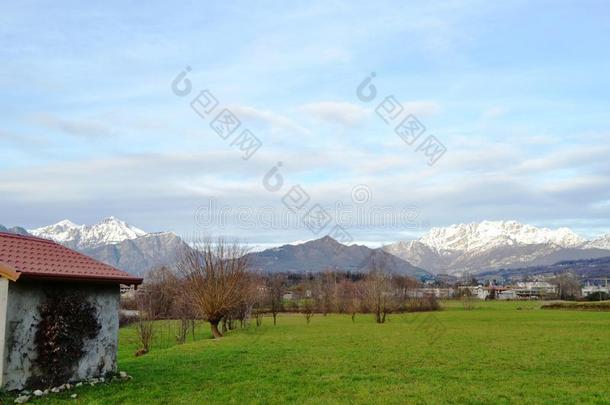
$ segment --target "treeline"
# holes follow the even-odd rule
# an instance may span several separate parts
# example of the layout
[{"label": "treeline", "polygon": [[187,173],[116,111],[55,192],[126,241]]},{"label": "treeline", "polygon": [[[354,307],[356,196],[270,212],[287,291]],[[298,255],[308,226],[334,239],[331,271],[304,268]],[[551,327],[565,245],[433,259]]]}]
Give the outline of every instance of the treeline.
[{"label": "treeline", "polygon": [[297,312],[302,314],[308,324],[315,314],[326,315],[330,313],[350,314],[354,322],[358,314],[372,314],[377,323],[384,323],[390,313],[437,310],[441,307],[434,296],[416,297],[415,291],[421,284],[413,278],[388,273],[384,262],[376,261],[371,264],[369,272],[364,274],[334,271],[330,269],[321,273],[301,274],[263,274],[250,272],[246,248],[236,243],[230,243],[222,239],[206,240],[197,244],[197,250],[190,249],[179,252],[179,259],[174,269],[163,267],[148,273],[144,284],[138,291],[133,302],[127,303],[128,307],[138,310],[137,328],[144,352],[148,351],[154,334],[154,320],[171,319],[179,320],[179,327],[176,336],[178,343],[184,343],[190,328],[194,331],[195,319],[209,322],[213,338],[219,338],[228,330],[246,326],[251,320],[259,327],[268,313],[276,324],[278,314],[282,312]]}]

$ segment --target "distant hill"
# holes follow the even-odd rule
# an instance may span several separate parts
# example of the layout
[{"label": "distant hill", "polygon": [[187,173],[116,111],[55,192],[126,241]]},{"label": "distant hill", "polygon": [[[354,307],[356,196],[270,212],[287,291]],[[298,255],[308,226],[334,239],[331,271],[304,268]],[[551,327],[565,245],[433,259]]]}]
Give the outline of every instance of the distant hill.
[{"label": "distant hill", "polygon": [[144,235],[134,239],[128,239],[116,244],[109,244],[103,245],[93,248],[80,250],[81,252],[98,260],[128,272],[134,275],[143,275],[148,271],[157,267],[169,265],[173,265],[176,260],[176,254],[183,248],[188,248],[187,244],[175,234],[168,232],[163,233],[152,233]]},{"label": "distant hill", "polygon": [[502,269],[495,271],[489,271],[478,274],[477,277],[488,279],[495,278],[499,279],[501,278],[509,280],[512,279],[520,279],[525,277],[550,276],[568,272],[575,274],[581,277],[591,278],[610,277],[610,257],[603,257],[601,258],[561,261],[551,265],[526,267],[513,269]]},{"label": "distant hill", "polygon": [[4,227],[6,226],[0,225],[0,232],[5,232],[22,235],[25,236],[31,236],[31,234],[25,229],[17,226],[9,228]]},{"label": "distant hill", "polygon": [[430,273],[380,249],[372,249],[365,246],[357,245],[346,246],[341,244],[332,238],[327,236],[323,238],[296,245],[285,245],[259,252],[249,254],[250,264],[256,270],[275,273],[282,272],[304,273],[309,272],[319,272],[329,269],[356,272],[367,272],[373,263],[384,263],[388,271],[395,273],[417,277],[431,277]]}]

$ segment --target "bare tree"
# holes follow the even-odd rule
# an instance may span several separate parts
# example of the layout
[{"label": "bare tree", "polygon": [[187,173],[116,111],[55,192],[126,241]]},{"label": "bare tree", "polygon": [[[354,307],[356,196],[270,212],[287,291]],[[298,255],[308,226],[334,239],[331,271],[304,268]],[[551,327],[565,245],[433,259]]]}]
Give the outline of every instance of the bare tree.
[{"label": "bare tree", "polygon": [[581,292],[580,283],[578,279],[572,274],[568,273],[564,273],[555,277],[552,283],[556,286],[557,290],[557,295],[559,299],[564,300],[574,300],[580,298]]},{"label": "bare tree", "polygon": [[461,292],[461,297],[463,308],[466,310],[470,310],[474,309],[474,306],[472,294],[471,290],[467,288],[464,288]]},{"label": "bare tree", "polygon": [[274,325],[276,325],[277,315],[279,312],[283,310],[283,295],[284,289],[286,285],[286,277],[281,274],[273,274],[268,277],[267,284],[267,289],[269,300],[269,304],[270,308],[273,318]]},{"label": "bare tree", "polygon": [[172,289],[174,300],[171,307],[173,318],[179,319],[179,327],[176,339],[179,344],[185,343],[190,326],[193,336],[193,340],[195,339],[194,335],[196,314],[192,304],[190,295],[183,292],[187,290],[186,281],[175,276],[174,282],[168,285],[168,288]]},{"label": "bare tree", "polygon": [[137,335],[141,348],[136,352],[136,356],[140,356],[149,352],[151,348],[154,335],[154,320],[155,320],[153,312],[154,306],[154,301],[152,296],[144,291],[136,296],[138,311],[137,327],[136,329]]},{"label": "bare tree", "polygon": [[339,284],[338,301],[339,311],[343,313],[349,313],[353,322],[355,322],[356,314],[362,309],[361,302],[361,283],[356,283],[344,278]]},{"label": "bare tree", "polygon": [[414,294],[411,294],[420,286],[420,282],[413,278],[407,276],[395,275],[392,277],[392,281],[398,293],[398,299],[400,307],[400,310],[405,311],[408,309],[411,300]]},{"label": "bare tree", "polygon": [[336,273],[329,269],[317,276],[317,294],[320,312],[325,316],[329,313],[335,312],[337,308],[336,302],[337,300],[337,280]]},{"label": "bare tree", "polygon": [[385,269],[385,263],[383,259],[377,259],[372,263],[371,270],[365,279],[364,292],[369,308],[373,313],[377,323],[385,323],[387,315],[393,311],[394,307],[394,292],[390,276]]},{"label": "bare tree", "polygon": [[218,327],[220,321],[226,316],[232,315],[243,303],[244,292],[248,291],[250,279],[248,272],[248,266],[247,249],[236,242],[230,243],[221,238],[214,241],[207,239],[197,242],[194,249],[185,248],[180,251],[177,267],[180,273],[184,278],[193,306],[198,315],[210,323],[212,335],[215,339],[223,336]]},{"label": "bare tree", "polygon": [[301,308],[301,312],[304,314],[307,324],[310,324],[311,318],[312,318],[314,314],[315,304],[313,299],[311,298],[304,298],[301,302],[300,306]]},{"label": "bare tree", "polygon": [[168,319],[172,317],[172,307],[178,293],[177,288],[178,277],[170,268],[163,266],[149,271],[145,276],[143,288],[139,291],[138,296],[146,295],[150,296],[149,304],[147,308],[152,318],[157,319]]}]

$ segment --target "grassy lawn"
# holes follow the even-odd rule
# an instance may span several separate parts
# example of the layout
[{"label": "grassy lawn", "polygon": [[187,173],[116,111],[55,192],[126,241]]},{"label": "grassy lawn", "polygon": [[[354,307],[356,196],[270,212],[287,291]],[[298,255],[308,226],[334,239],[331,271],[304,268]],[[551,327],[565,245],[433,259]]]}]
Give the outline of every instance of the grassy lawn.
[{"label": "grassy lawn", "polygon": [[359,315],[354,325],[348,315],[315,316],[309,326],[301,315],[282,315],[274,328],[271,318],[265,318],[263,326],[233,331],[220,340],[211,340],[203,323],[196,332],[195,341],[176,346],[166,324],[152,352],[136,359],[133,354],[137,348],[134,330],[130,327],[121,329],[119,367],[134,377],[131,381],[76,389],[71,392],[51,396],[34,402],[53,403],[68,399],[72,392],[79,393],[74,403],[100,404],[123,403],[170,404],[217,403],[468,403],[610,403],[610,312],[596,312],[539,310],[540,304],[531,302],[481,302],[472,310],[464,310],[459,303],[450,303],[430,318],[425,314],[391,315],[388,323],[381,325],[374,324],[370,315]]}]

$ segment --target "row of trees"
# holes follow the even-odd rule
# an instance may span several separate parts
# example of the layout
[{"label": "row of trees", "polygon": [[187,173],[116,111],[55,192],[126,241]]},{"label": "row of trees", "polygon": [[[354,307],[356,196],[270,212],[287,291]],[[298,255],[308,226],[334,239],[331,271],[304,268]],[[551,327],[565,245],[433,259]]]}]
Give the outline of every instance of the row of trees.
[{"label": "row of trees", "polygon": [[[179,343],[184,342],[190,329],[194,334],[195,320],[209,321],[213,338],[220,338],[226,330],[245,325],[250,320],[255,320],[257,327],[261,325],[264,314],[271,314],[276,325],[278,313],[285,311],[302,312],[308,324],[314,314],[343,313],[351,314],[353,321],[358,313],[372,313],[377,323],[384,323],[391,312],[434,310],[440,308],[434,297],[416,298],[411,292],[420,285],[412,278],[388,274],[382,261],[374,263],[367,275],[355,275],[330,270],[297,278],[284,274],[267,275],[254,273],[249,270],[247,251],[242,245],[219,239],[203,241],[197,244],[197,249],[186,249],[181,251],[175,269],[161,268],[150,272],[137,295],[137,302],[140,315],[138,326],[144,349],[148,351],[152,337],[153,321],[159,319],[178,319],[180,326],[176,337]],[[292,298],[284,299],[286,291],[291,291]]]}]

